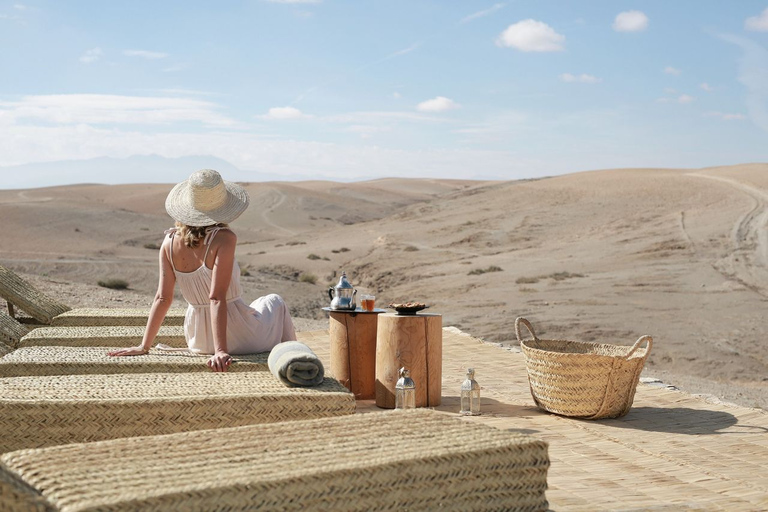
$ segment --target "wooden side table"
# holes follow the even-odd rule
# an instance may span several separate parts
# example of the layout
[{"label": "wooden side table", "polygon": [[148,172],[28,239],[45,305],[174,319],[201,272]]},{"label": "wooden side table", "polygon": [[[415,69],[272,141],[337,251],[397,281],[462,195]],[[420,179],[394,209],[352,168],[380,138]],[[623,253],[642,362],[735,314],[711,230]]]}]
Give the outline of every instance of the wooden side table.
[{"label": "wooden side table", "polygon": [[327,307],[322,309],[329,312],[330,360],[330,374],[352,392],[356,399],[373,399],[375,395],[375,374],[377,319],[380,314],[387,311],[383,309],[375,309],[371,312],[360,309],[346,311],[342,310],[333,310]]},{"label": "wooden side table", "polygon": [[439,406],[441,402],[442,376],[442,316],[438,314],[401,315],[393,313],[385,313],[378,316],[376,355],[376,377],[375,388],[376,406],[383,408],[395,408],[395,387],[399,377],[398,372],[399,368],[404,367],[408,369],[416,387],[416,407],[432,407]]}]

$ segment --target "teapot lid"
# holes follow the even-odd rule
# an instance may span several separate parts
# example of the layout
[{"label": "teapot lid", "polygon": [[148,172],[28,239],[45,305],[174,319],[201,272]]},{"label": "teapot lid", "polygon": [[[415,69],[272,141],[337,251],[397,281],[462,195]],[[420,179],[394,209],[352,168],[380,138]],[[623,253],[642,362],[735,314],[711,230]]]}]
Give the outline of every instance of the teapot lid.
[{"label": "teapot lid", "polygon": [[334,288],[339,289],[353,289],[353,287],[350,283],[347,278],[346,272],[344,271],[343,270],[339,281],[336,287]]}]

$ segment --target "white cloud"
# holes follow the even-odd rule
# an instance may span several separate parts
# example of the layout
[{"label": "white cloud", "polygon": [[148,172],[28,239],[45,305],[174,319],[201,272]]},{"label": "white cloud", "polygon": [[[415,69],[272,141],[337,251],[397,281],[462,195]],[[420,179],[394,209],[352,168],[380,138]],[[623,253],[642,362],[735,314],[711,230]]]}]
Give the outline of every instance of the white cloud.
[{"label": "white cloud", "polygon": [[158,52],[141,50],[124,50],[123,55],[131,57],[139,57],[151,60],[163,59],[169,56],[167,53]]},{"label": "white cloud", "polygon": [[270,3],[289,4],[318,4],[322,2],[322,0],[263,0]]},{"label": "white cloud", "polygon": [[709,117],[715,117],[725,121],[746,120],[747,116],[743,114],[737,113],[736,114],[713,111],[714,112],[708,112],[703,115]]},{"label": "white cloud", "polygon": [[682,70],[675,68],[671,66],[666,66],[663,71],[666,75],[667,74],[678,76],[682,74]]},{"label": "white cloud", "polygon": [[460,108],[460,105],[454,101],[445,97],[439,96],[432,99],[424,101],[418,104],[416,108],[418,111],[425,112],[442,112],[455,109]]},{"label": "white cloud", "polygon": [[103,55],[103,51],[98,47],[91,49],[87,50],[84,54],[80,56],[79,61],[86,64],[90,64],[99,60]]},{"label": "white cloud", "polygon": [[467,16],[459,21],[462,24],[467,23],[476,19],[487,16],[500,9],[504,7],[505,3],[497,3],[487,9],[479,11]]},{"label": "white cloud", "polygon": [[701,89],[707,92],[713,92],[714,90],[714,88],[707,83],[701,83],[699,86]]},{"label": "white cloud", "polygon": [[526,52],[545,52],[562,51],[564,48],[565,36],[558,33],[550,26],[542,22],[531,19],[527,19],[511,25],[497,37],[496,44],[502,47],[511,47]]},{"label": "white cloud", "polygon": [[26,10],[28,7],[26,5],[20,4],[14,4],[13,7],[18,10]]},{"label": "white cloud", "polygon": [[339,114],[323,118],[329,122],[340,123],[362,124],[367,123],[377,124],[400,121],[411,122],[430,122],[445,123],[446,119],[442,117],[425,115],[407,111],[360,111],[343,114]]},{"label": "white cloud", "polygon": [[587,83],[592,84],[602,82],[602,79],[589,74],[585,74],[575,75],[568,73],[564,73],[559,76],[560,80],[564,82],[571,83],[575,82],[582,83]]},{"label": "white cloud", "polygon": [[762,46],[748,39],[732,35],[722,34],[720,38],[730,43],[740,46],[743,50],[743,54],[739,62],[739,71],[738,80],[747,90],[746,104],[747,110],[750,120],[764,131],[768,133],[768,85],[768,50]]},{"label": "white cloud", "polygon": [[392,98],[395,99],[401,99],[402,97],[402,95],[398,92],[396,91],[392,93]]},{"label": "white cloud", "polygon": [[768,31],[768,7],[762,13],[757,16],[750,17],[745,20],[745,29],[752,31]]},{"label": "white cloud", "polygon": [[289,107],[276,107],[270,108],[267,114],[261,117],[265,119],[276,119],[280,120],[289,119],[299,119],[309,117],[301,112],[298,108],[288,106]]},{"label": "white cloud", "polygon": [[236,126],[235,122],[217,112],[218,106],[214,103],[185,98],[150,97],[86,94],[25,96],[18,102],[0,102],[0,115],[14,122],[19,119],[35,119],[50,123],[69,125],[90,124],[140,124],[147,125],[170,124],[177,122],[186,123],[196,121],[209,126]]},{"label": "white cloud", "polygon": [[613,30],[619,32],[638,32],[646,30],[649,23],[649,19],[642,11],[632,10],[619,13],[616,17],[612,25]]},{"label": "white cloud", "polygon": [[665,94],[676,94],[677,92],[677,90],[673,88],[665,88],[664,91]]},{"label": "white cloud", "polygon": [[687,104],[695,101],[695,98],[687,94],[682,94],[676,97],[672,97],[668,96],[659,98],[656,101],[659,103],[671,103],[675,102],[681,104]]},{"label": "white cloud", "polygon": [[165,72],[169,73],[181,71],[189,67],[188,64],[182,63],[177,63],[162,69],[163,72]]}]

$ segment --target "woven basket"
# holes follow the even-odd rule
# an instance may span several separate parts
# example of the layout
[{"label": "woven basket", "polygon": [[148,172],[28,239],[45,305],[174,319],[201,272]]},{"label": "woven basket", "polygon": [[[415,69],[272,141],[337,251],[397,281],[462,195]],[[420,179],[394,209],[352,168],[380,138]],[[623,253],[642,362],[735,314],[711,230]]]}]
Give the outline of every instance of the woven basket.
[{"label": "woven basket", "polygon": [[70,309],[69,307],[40,292],[17,274],[4,266],[0,265],[0,296],[8,302],[16,306],[37,320],[48,325],[54,317]]},{"label": "woven basket", "polygon": [[14,349],[12,348],[0,341],[0,358],[1,358],[7,354],[11,353]]},{"label": "woven basket", "polygon": [[547,443],[532,436],[513,433],[428,410],[423,409],[359,414],[342,417],[108,441],[11,452],[0,457],[0,495],[11,510],[32,510],[36,507],[72,511],[131,511],[202,510],[251,511],[256,510],[305,511],[420,511],[424,510],[465,511],[547,511],[546,493],[549,462]]},{"label": "woven basket", "polygon": [[268,371],[209,373],[150,373],[107,375],[67,375],[0,378],[0,452],[70,443],[94,441],[126,437],[174,433],[187,431],[353,414],[356,406],[354,396],[336,380],[327,378],[318,386],[310,388],[289,388],[281,383]]},{"label": "woven basket", "polygon": [[[577,341],[538,339],[530,323],[524,318],[516,318],[515,331],[525,357],[531,393],[536,404],[541,409],[561,415],[589,419],[614,418],[627,414],[631,408],[640,374],[652,347],[652,337],[647,335],[641,337],[630,347]],[[520,329],[521,324],[528,328],[533,340],[523,340]],[[639,348],[645,342],[646,348]]]},{"label": "woven basket", "polygon": [[[0,359],[0,377],[9,377],[54,375],[111,374],[140,373],[166,373],[211,372],[206,363],[211,356],[186,352],[171,352],[154,349],[147,355],[124,357],[111,357],[106,353],[118,347],[36,346],[20,348]],[[268,353],[233,356],[233,364],[229,367],[228,372],[257,371],[269,372],[267,363]],[[0,357],[3,350],[0,345]]]},{"label": "woven basket", "polygon": [[[121,309],[101,308],[76,308],[54,317],[50,325],[62,327],[91,326],[146,326],[148,320],[149,308],[144,309],[138,308]],[[180,326],[184,324],[186,309],[172,309],[166,314],[162,326]]]}]

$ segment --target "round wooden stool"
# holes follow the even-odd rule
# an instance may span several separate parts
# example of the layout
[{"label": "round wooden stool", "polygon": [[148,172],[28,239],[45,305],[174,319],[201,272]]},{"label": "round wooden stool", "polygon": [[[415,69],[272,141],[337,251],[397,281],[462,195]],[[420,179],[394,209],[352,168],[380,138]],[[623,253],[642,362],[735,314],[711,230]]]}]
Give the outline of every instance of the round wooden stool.
[{"label": "round wooden stool", "polygon": [[387,310],[375,308],[373,312],[364,311],[360,309],[347,311],[335,310],[328,308],[322,308],[329,312],[330,362],[330,374],[354,394],[356,399],[373,399],[375,395],[375,372],[376,350],[377,316]]},{"label": "round wooden stool", "polygon": [[430,407],[439,406],[441,402],[442,374],[442,316],[438,314],[399,315],[394,313],[385,313],[378,316],[376,355],[376,379],[375,386],[376,406],[383,408],[395,408],[395,388],[398,378],[398,371],[402,366],[408,369],[416,387],[416,407]]}]

